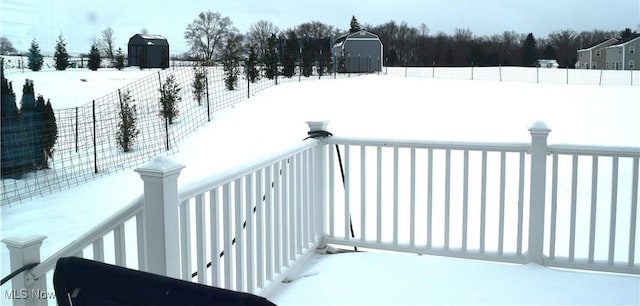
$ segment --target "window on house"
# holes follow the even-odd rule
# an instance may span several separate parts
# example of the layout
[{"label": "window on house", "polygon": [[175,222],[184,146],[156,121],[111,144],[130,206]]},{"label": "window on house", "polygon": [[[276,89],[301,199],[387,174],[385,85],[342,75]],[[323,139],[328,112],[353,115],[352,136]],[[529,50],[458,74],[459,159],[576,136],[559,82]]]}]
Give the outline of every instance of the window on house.
[{"label": "window on house", "polygon": [[634,54],[635,52],[635,46],[630,46],[629,48],[629,52],[630,54]]},{"label": "window on house", "polygon": [[634,60],[630,60],[629,63],[629,69],[632,70],[634,69]]},{"label": "window on house", "polygon": [[592,69],[597,69],[597,62],[592,62]]},{"label": "window on house", "polygon": [[597,49],[599,50],[596,50],[595,55],[596,53],[596,57],[602,56],[601,55],[601,50]]}]

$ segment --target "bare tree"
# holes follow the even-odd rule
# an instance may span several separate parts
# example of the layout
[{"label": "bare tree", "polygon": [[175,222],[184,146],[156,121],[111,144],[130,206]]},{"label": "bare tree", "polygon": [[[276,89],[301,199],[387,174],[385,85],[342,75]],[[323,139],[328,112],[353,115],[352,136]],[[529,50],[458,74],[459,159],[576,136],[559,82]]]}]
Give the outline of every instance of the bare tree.
[{"label": "bare tree", "polygon": [[100,48],[105,57],[110,58],[108,59],[114,60],[115,58],[114,47],[114,41],[115,39],[113,30],[111,27],[107,27],[106,29],[101,32],[101,38],[99,41]]},{"label": "bare tree", "polygon": [[234,29],[231,21],[229,17],[223,17],[217,12],[206,11],[208,12],[201,12],[196,19],[192,23],[188,25],[185,31],[184,37],[190,45],[192,54],[201,58],[205,63],[209,63],[213,62],[216,53],[227,37]]},{"label": "bare tree", "polygon": [[265,51],[267,47],[269,38],[274,34],[277,35],[279,31],[278,27],[272,23],[265,20],[261,20],[251,25],[247,34],[248,44],[256,47],[256,51],[260,59],[264,58]]},{"label": "bare tree", "polygon": [[321,39],[326,38],[332,36],[335,31],[334,27],[323,23],[318,21],[313,21],[298,25],[295,30],[298,37],[308,37],[314,39]]},{"label": "bare tree", "polygon": [[572,30],[568,29],[554,32],[549,35],[549,41],[552,46],[555,47],[558,58],[558,62],[561,67],[574,67],[575,63],[577,60],[576,50],[579,48],[579,43],[577,37],[577,33]]},{"label": "bare tree", "polygon": [[427,37],[429,33],[430,29],[429,28],[425,23],[421,23],[420,28],[420,33],[422,37]]},{"label": "bare tree", "polygon": [[13,46],[10,40],[3,36],[1,36],[0,39],[0,54],[7,54],[16,52],[16,50]]}]

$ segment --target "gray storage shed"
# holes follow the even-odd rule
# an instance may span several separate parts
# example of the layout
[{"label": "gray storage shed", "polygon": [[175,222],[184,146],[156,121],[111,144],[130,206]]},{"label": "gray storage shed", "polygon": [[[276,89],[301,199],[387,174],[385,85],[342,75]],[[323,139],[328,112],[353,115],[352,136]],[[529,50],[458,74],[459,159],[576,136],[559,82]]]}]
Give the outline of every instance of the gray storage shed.
[{"label": "gray storage shed", "polygon": [[377,35],[365,30],[360,31],[342,36],[337,38],[333,46],[333,53],[338,63],[338,67],[339,71],[344,72],[360,73],[365,72],[375,72],[382,71],[383,63],[383,44]]},{"label": "gray storage shed", "polygon": [[128,66],[138,66],[144,68],[169,68],[169,44],[166,38],[160,35],[140,34],[136,34],[130,38],[128,45]]}]

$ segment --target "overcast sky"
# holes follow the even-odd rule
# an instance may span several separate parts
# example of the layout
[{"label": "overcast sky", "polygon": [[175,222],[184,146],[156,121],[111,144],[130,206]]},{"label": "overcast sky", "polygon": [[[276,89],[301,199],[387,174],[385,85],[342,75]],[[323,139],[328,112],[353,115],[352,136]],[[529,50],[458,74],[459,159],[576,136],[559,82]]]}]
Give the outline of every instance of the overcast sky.
[{"label": "overcast sky", "polygon": [[640,26],[640,0],[395,0],[315,0],[181,0],[175,1],[150,0],[0,0],[0,34],[9,38],[18,50],[27,50],[32,39],[37,40],[43,52],[52,53],[58,36],[61,32],[68,44],[67,51],[74,53],[80,52],[87,53],[94,38],[99,37],[100,31],[110,26],[114,31],[117,46],[125,50],[129,38],[145,27],[150,33],[163,35],[169,40],[172,55],[188,50],[183,36],[186,26],[196,18],[199,12],[211,10],[230,17],[234,25],[241,33],[245,33],[251,24],[262,19],[272,22],[281,29],[292,28],[301,23],[317,20],[342,29],[348,29],[351,16],[355,15],[361,24],[377,25],[393,20],[397,22],[406,21],[410,26],[419,27],[422,22],[428,26],[431,36],[441,32],[452,34],[456,28],[468,28],[477,36],[488,36],[510,30],[522,33],[532,32],[536,38],[544,38],[554,31],[568,29],[579,31],[599,29],[619,31],[627,27],[638,30]]}]

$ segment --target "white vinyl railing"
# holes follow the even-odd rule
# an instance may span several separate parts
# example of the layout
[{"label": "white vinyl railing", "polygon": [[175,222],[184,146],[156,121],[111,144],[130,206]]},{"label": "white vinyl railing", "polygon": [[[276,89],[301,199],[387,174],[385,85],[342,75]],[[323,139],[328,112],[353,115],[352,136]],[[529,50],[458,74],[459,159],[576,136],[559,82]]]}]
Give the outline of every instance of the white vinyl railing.
[{"label": "white vinyl railing", "polygon": [[[523,239],[526,153],[530,150],[530,144],[494,144],[357,139],[332,137],[328,140],[330,144],[329,163],[329,242],[371,248],[426,254],[442,255],[513,262],[523,262]],[[344,187],[335,178],[337,147],[344,165]]]},{"label": "white vinyl railing", "polygon": [[[540,122],[530,128],[532,143],[464,143],[327,137],[326,122],[309,122],[311,138],[284,152],[204,179],[197,184],[178,190],[177,179],[183,166],[165,158],[157,158],[137,171],[144,182],[144,195],[63,249],[12,280],[13,289],[46,290],[45,274],[51,272],[60,257],[80,256],[223,288],[266,295],[317,248],[329,243],[366,248],[517,263],[531,262],[549,266],[622,273],[640,274],[639,234],[637,228],[640,148],[546,145],[550,129]],[[10,249],[12,272],[29,263],[40,262],[39,247],[45,237],[2,240]],[[40,299],[16,299],[13,305],[40,304],[47,302]],[[106,237],[112,237],[113,247],[106,248]]]},{"label": "white vinyl railing", "polygon": [[181,278],[190,281],[195,275],[197,282],[239,291],[256,292],[263,289],[311,248],[315,244],[313,197],[313,171],[314,149],[317,145],[317,140],[308,140],[284,153],[213,178],[179,193],[180,208]]},{"label": "white vinyl railing", "polygon": [[569,268],[576,268],[614,272],[638,273],[638,261],[636,254],[637,241],[638,195],[639,184],[638,179],[638,168],[640,153],[639,148],[625,148],[563,145],[553,145],[549,147],[552,161],[550,179],[551,188],[548,245],[548,257],[545,261],[545,265]]}]

